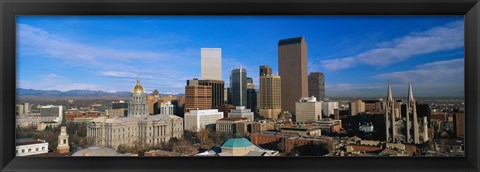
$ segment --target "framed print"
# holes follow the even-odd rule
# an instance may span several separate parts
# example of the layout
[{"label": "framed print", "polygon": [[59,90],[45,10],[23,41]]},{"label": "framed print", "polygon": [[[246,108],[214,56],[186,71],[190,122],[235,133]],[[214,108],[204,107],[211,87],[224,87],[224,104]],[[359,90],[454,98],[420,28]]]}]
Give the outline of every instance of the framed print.
[{"label": "framed print", "polygon": [[479,8],[478,1],[362,1],[198,1],[70,1],[2,1],[1,8],[1,113],[1,171],[159,171],[166,170],[179,171],[262,170],[347,171],[357,170],[370,171],[396,170],[401,171],[478,171],[478,108]]}]

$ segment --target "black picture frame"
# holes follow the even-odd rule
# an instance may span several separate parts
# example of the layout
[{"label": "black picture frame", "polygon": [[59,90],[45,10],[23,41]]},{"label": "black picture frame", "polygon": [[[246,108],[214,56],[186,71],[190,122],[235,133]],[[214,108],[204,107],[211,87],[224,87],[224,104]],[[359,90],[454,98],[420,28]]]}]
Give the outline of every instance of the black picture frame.
[{"label": "black picture frame", "polygon": [[[134,0],[0,0],[0,36],[1,40],[0,77],[0,171],[228,171],[321,171],[436,171],[479,171],[479,118],[480,96],[479,92],[480,64],[480,5],[478,0],[274,0]],[[15,55],[15,19],[16,15],[465,15],[465,96],[466,122],[465,157],[314,157],[300,157],[296,158],[286,157],[259,158],[247,157],[224,157],[220,158],[210,157],[158,157],[154,158],[142,157],[122,157],[118,158],[106,157],[46,157],[42,158],[28,157],[15,157],[15,87],[16,81],[15,74],[16,70]]]}]

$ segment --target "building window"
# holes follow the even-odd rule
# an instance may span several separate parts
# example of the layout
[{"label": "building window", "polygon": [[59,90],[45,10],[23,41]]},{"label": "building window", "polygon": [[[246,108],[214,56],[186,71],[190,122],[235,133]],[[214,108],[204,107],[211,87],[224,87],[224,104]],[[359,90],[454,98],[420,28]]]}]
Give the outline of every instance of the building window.
[{"label": "building window", "polygon": [[39,151],[39,148],[36,148],[36,151]]},{"label": "building window", "polygon": [[42,150],[45,150],[45,147],[42,147]]},{"label": "building window", "polygon": [[66,139],[63,139],[63,144],[66,144]]},{"label": "building window", "polygon": [[18,150],[16,150],[16,154],[18,154]]},{"label": "building window", "polygon": [[24,153],[25,153],[25,149],[22,149],[21,152]]},{"label": "building window", "polygon": [[31,152],[31,148],[30,149],[29,147],[28,152]]}]

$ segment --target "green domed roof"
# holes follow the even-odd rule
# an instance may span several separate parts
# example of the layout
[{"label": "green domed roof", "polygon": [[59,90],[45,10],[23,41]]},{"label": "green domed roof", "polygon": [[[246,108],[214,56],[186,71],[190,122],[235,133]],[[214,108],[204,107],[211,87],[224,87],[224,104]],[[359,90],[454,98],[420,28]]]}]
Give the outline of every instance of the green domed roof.
[{"label": "green domed roof", "polygon": [[232,138],[230,139],[229,139],[225,142],[222,144],[221,148],[241,148],[250,147],[254,145],[250,142],[250,141],[245,138]]}]

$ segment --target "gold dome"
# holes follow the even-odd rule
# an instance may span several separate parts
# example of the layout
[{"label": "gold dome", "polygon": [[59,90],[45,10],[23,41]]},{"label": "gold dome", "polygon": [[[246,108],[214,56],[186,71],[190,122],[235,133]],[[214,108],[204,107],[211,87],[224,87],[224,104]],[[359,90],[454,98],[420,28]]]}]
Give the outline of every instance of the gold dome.
[{"label": "gold dome", "polygon": [[137,77],[137,81],[136,85],[132,88],[132,93],[145,93],[143,86],[140,84],[140,80],[138,76]]}]

